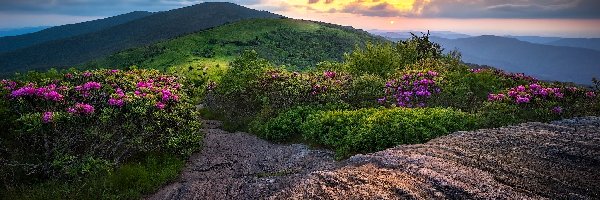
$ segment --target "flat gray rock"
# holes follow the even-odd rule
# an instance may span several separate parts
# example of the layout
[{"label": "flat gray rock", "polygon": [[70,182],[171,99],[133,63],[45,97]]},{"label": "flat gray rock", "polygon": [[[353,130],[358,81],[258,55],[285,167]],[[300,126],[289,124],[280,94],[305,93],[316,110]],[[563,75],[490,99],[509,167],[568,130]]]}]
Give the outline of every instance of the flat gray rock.
[{"label": "flat gray rock", "polygon": [[600,117],[588,117],[558,121],[551,123],[528,123],[507,127],[466,132],[458,132],[418,145],[404,145],[367,155],[356,155],[345,161],[335,162],[330,151],[312,150],[303,145],[283,145],[273,144],[246,133],[228,133],[219,129],[219,122],[209,121],[205,123],[205,145],[202,151],[192,156],[178,181],[163,188],[148,199],[600,199]]}]

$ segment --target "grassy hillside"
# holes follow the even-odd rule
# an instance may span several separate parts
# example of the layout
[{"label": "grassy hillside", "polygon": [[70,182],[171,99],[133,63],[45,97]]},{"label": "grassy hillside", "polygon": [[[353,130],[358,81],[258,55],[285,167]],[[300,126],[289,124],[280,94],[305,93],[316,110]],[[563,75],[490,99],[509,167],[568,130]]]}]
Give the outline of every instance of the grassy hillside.
[{"label": "grassy hillside", "polygon": [[201,70],[205,68],[211,68],[218,65],[222,67],[245,50],[255,50],[261,57],[265,58],[278,65],[285,65],[289,68],[304,68],[313,66],[322,61],[340,61],[345,52],[351,52],[356,45],[363,46],[367,41],[384,42],[382,38],[372,36],[366,32],[335,25],[308,21],[289,19],[253,19],[230,24],[167,41],[144,47],[130,49],[86,64],[85,67],[123,67],[135,65],[142,68],[148,68],[163,69],[171,67],[175,70]]},{"label": "grassy hillside", "polygon": [[0,54],[0,72],[10,72],[37,69],[41,70],[53,67],[62,68],[70,67],[129,48],[152,44],[164,40],[233,22],[245,19],[256,18],[280,18],[281,16],[264,11],[260,11],[229,3],[222,3],[213,2],[204,3],[164,12],[160,12],[140,19],[99,31],[74,37],[53,41],[6,53]]},{"label": "grassy hillside", "polygon": [[4,37],[0,38],[0,52],[7,52],[26,47],[50,41],[57,40],[94,32],[142,18],[154,14],[149,12],[138,11],[102,19],[79,23],[53,27],[37,32],[16,36]]}]

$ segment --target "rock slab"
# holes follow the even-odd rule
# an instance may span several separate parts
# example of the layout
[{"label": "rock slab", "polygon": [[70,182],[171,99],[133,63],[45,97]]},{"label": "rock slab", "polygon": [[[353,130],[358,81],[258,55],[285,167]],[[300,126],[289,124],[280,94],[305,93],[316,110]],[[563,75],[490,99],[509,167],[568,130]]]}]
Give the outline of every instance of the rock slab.
[{"label": "rock slab", "polygon": [[335,162],[330,151],[312,150],[303,145],[285,145],[273,144],[246,133],[228,133],[219,129],[219,122],[207,121],[205,145],[201,152],[192,156],[178,181],[163,188],[148,199],[600,199],[600,117],[587,117],[547,123],[526,123],[515,126],[466,132],[458,132],[418,145],[404,145],[367,155],[356,155],[345,161]]}]

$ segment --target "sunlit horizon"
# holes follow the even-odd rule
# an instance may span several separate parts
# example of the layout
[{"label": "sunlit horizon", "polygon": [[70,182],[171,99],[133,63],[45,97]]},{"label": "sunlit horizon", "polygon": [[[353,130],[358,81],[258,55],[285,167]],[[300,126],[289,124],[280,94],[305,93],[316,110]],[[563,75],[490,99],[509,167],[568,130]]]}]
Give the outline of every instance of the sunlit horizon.
[{"label": "sunlit horizon", "polygon": [[[585,12],[585,4],[600,5],[590,0],[574,1],[565,0],[563,4],[541,4],[537,1],[529,0],[496,5],[491,3],[469,0],[458,2],[451,0],[374,0],[370,1],[308,0],[254,0],[250,1],[227,1],[258,10],[264,10],[292,18],[319,21],[347,26],[370,31],[377,30],[394,32],[415,31],[447,31],[475,36],[482,35],[496,35],[588,38],[600,38],[600,17]],[[122,2],[114,9],[109,5],[84,5],[85,3],[73,5],[66,3],[60,5],[60,0],[56,4],[40,6],[44,8],[56,7],[56,11],[42,9],[28,4],[31,8],[23,9],[21,4],[12,2],[0,10],[0,29],[64,25],[104,18],[135,11],[164,11],[201,3],[204,1],[167,1],[170,3],[138,3]],[[472,13],[465,13],[461,7],[472,8]],[[529,10],[517,10],[526,6],[530,6]]]}]

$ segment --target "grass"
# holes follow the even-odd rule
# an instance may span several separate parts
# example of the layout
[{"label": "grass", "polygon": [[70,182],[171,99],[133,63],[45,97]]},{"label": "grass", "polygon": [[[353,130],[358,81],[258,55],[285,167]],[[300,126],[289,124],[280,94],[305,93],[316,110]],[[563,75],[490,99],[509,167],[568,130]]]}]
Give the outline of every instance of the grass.
[{"label": "grass", "polygon": [[229,24],[144,47],[129,49],[98,60],[87,63],[84,67],[93,68],[101,67],[107,68],[136,66],[140,68],[147,68],[162,69],[177,68],[186,69],[190,66],[210,66],[218,65],[225,67],[232,60],[245,50],[256,50],[261,56],[270,60],[278,65],[284,65],[301,68],[308,67],[322,61],[331,60],[341,60],[345,52],[352,51],[356,45],[363,45],[367,41],[383,41],[383,39],[374,37],[363,31],[345,29],[337,26],[302,20],[286,19],[252,19]]},{"label": "grass", "polygon": [[22,186],[10,189],[4,191],[0,191],[0,199],[29,199],[33,200],[66,199],[139,199],[145,195],[152,193],[165,184],[177,178],[182,168],[184,167],[185,161],[175,156],[167,155],[152,155],[140,162],[127,163],[111,173],[100,174],[87,177],[80,180],[66,182],[56,181],[50,181],[30,186]]}]

